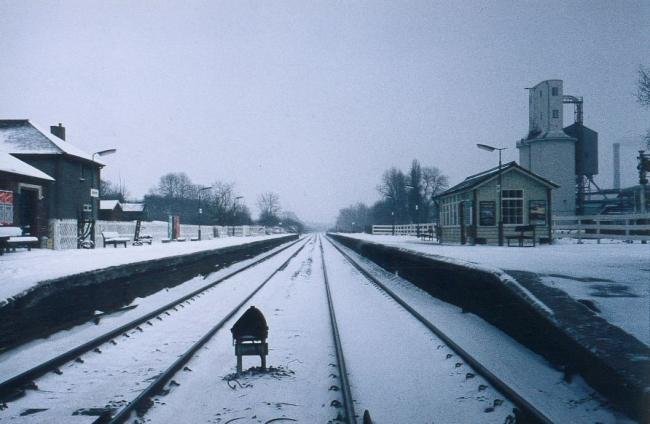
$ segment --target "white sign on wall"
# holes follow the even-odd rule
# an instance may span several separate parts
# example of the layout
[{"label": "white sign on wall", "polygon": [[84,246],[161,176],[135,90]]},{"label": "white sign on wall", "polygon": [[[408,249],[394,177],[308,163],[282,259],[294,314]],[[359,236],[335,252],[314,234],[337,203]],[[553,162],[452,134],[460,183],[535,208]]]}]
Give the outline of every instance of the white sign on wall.
[{"label": "white sign on wall", "polygon": [[90,196],[94,198],[98,198],[99,196],[99,190],[94,188],[91,188],[90,191]]}]

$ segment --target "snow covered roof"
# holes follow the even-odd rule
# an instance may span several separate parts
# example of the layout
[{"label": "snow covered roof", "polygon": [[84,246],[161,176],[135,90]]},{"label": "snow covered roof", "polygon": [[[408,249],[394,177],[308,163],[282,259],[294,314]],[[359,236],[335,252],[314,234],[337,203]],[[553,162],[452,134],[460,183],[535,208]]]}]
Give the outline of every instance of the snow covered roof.
[{"label": "snow covered roof", "polygon": [[121,203],[122,210],[125,212],[142,212],[144,209],[144,203]]},{"label": "snow covered roof", "polygon": [[119,206],[123,212],[142,212],[144,209],[144,203],[123,203],[118,200],[100,200],[100,210],[112,210]]},{"label": "snow covered roof", "polygon": [[92,159],[92,155],[82,150],[70,143],[60,139],[45,129],[34,123],[26,119],[19,119],[17,120],[0,120],[0,151],[17,154],[64,154],[94,162],[100,165],[104,165],[102,163]]},{"label": "snow covered roof", "polygon": [[[435,197],[440,197],[459,192],[466,191],[497,177],[499,173],[499,168],[498,166],[470,176],[460,183],[450,188],[437,196]],[[553,188],[557,188],[560,186],[520,166],[516,162],[512,161],[501,166],[501,174],[503,175],[508,172],[513,171],[517,171],[522,173],[537,180],[543,184]]]},{"label": "snow covered roof", "polygon": [[54,179],[48,175],[34,167],[18,159],[6,152],[0,151],[0,171],[19,175],[42,179],[45,180],[54,181]]},{"label": "snow covered roof", "polygon": [[116,208],[116,206],[120,205],[120,202],[117,200],[100,200],[100,210],[112,210]]}]

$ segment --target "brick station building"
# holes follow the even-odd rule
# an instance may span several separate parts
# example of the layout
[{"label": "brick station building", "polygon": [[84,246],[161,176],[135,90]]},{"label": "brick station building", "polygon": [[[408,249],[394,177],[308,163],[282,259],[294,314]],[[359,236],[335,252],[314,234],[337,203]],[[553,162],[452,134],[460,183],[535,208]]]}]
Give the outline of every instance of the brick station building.
[{"label": "brick station building", "polygon": [[[10,225],[22,227],[27,232],[36,237],[48,236],[49,221],[59,219],[78,219],[82,216],[92,219],[97,219],[100,169],[104,165],[94,160],[92,156],[65,140],[65,129],[61,124],[51,127],[48,132],[26,118],[18,120],[0,120],[0,150],[6,162],[10,161],[25,172],[15,173],[3,171],[0,177],[0,188],[4,193],[3,198],[7,201],[3,204],[4,220],[0,225]],[[6,211],[11,209],[13,213],[10,223]]]}]

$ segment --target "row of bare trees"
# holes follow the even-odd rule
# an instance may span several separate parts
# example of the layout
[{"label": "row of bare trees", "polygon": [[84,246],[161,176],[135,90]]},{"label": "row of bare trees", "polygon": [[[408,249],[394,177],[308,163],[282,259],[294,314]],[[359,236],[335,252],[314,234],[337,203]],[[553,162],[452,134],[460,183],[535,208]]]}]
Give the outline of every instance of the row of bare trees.
[{"label": "row of bare trees", "polygon": [[337,229],[341,231],[358,231],[367,230],[372,224],[403,224],[433,222],[437,214],[437,205],[435,197],[448,187],[448,178],[437,167],[431,166],[422,167],[418,160],[413,160],[410,169],[405,173],[394,166],[383,173],[381,181],[376,189],[382,198],[369,207],[361,202],[340,210],[336,223]]},{"label": "row of bare trees", "polygon": [[[144,198],[146,206],[148,220],[167,220],[168,215],[179,215],[182,223],[213,225],[246,225],[254,223],[250,211],[241,195],[236,190],[234,182],[214,181],[211,185],[205,186],[193,183],[187,174],[180,172],[164,174]],[[294,213],[282,210],[279,195],[273,192],[267,192],[260,195],[256,201],[261,216],[257,221],[260,225],[271,226],[279,225],[298,231],[302,231],[304,226],[301,221]],[[123,182],[116,184],[102,179],[100,190],[102,199],[115,199],[124,202],[128,196],[128,192]]]}]

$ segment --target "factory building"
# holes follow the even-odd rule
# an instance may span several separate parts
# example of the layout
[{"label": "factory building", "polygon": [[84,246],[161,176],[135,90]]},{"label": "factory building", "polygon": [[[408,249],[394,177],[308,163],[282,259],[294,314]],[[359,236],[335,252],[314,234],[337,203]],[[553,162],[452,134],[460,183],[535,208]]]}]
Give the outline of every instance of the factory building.
[{"label": "factory building", "polygon": [[[583,213],[584,200],[593,182],[593,176],[598,173],[598,133],[583,125],[582,98],[563,94],[563,80],[546,80],[529,89],[529,130],[527,136],[517,143],[519,154],[519,165],[532,172],[557,183],[560,187],[552,192],[552,215],[573,215]],[[564,104],[573,104],[575,108],[574,121],[572,125],[565,127],[563,120]]]}]

